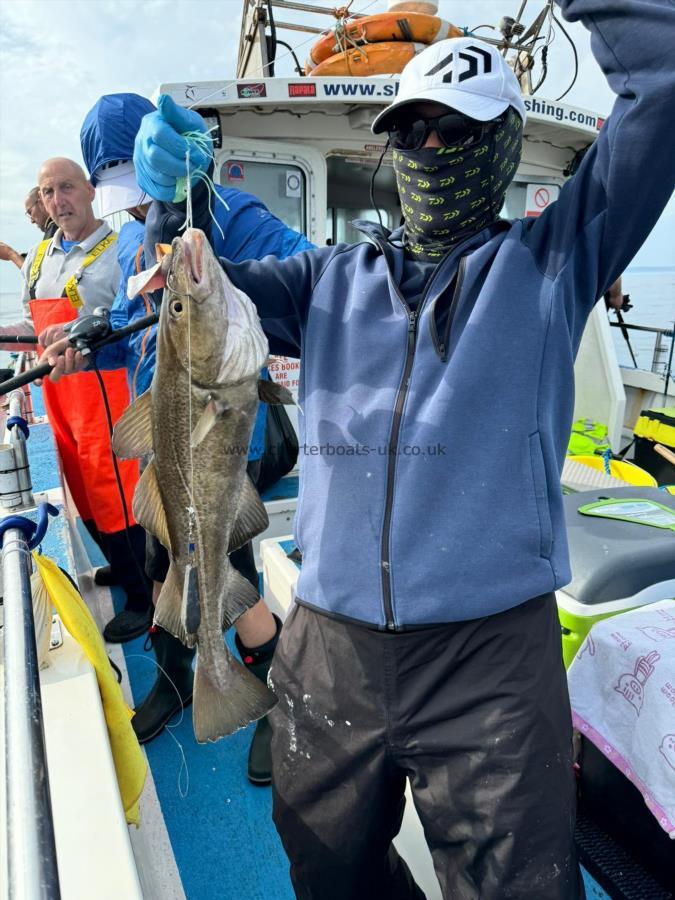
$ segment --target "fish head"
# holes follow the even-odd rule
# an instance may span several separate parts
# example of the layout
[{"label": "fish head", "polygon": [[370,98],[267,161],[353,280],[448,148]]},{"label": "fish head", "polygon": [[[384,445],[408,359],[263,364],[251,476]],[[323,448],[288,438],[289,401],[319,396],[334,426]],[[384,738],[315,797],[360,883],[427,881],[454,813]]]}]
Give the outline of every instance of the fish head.
[{"label": "fish head", "polygon": [[205,234],[200,229],[188,229],[184,235],[173,239],[170,256],[165,257],[168,268],[160,318],[160,339],[171,344],[181,366],[190,373],[192,381],[204,387],[215,386],[258,374],[268,356],[268,346],[254,306],[247,296],[234,287],[214,253]]}]

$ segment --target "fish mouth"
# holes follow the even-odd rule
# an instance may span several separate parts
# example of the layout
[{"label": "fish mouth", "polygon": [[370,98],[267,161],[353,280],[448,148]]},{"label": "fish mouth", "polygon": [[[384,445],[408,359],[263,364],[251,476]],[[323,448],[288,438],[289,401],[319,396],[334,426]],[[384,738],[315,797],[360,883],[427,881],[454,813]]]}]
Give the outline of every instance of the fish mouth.
[{"label": "fish mouth", "polygon": [[187,231],[182,240],[182,245],[184,253],[184,268],[191,286],[190,294],[198,303],[208,296],[209,292],[204,264],[204,236],[202,232],[196,229]]}]

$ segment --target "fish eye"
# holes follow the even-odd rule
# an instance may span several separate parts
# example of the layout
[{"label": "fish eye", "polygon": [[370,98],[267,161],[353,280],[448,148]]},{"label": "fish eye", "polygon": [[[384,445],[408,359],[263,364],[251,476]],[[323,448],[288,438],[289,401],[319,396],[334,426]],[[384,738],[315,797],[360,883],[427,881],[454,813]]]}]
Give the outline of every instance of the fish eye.
[{"label": "fish eye", "polygon": [[178,300],[173,300],[170,305],[170,312],[174,317],[178,317],[182,314],[183,310],[183,305],[182,301]]}]

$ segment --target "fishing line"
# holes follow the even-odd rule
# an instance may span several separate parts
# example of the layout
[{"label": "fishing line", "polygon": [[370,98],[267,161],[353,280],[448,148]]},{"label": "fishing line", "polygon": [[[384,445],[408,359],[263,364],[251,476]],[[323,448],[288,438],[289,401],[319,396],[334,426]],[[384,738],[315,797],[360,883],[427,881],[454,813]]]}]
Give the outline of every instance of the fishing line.
[{"label": "fishing line", "polygon": [[[173,688],[178,698],[180,705],[180,716],[177,722],[173,725],[166,725],[166,730],[178,747],[181,757],[181,763],[177,778],[177,787],[179,795],[184,800],[188,795],[190,779],[189,778],[189,770],[183,746],[179,740],[172,733],[173,729],[178,728],[182,723],[184,718],[185,706],[179,691],[174,682],[163,667],[154,659],[142,654],[134,653],[124,655],[127,660],[135,658],[140,659],[153,665],[161,672]],[[185,790],[183,791],[181,787],[181,777],[184,769],[185,771]]]},{"label": "fishing line", "polygon": [[113,435],[113,422],[106,388],[96,361],[96,352],[90,355],[91,365],[97,379],[103,400],[108,432],[113,470],[123,513],[125,539],[131,558],[139,576],[141,585],[146,584],[149,579],[140,564],[131,542],[130,533],[131,527],[117,457],[112,447]]},{"label": "fishing line", "polygon": [[[215,215],[211,200],[214,196],[229,213],[230,208],[226,201],[218,194],[214,181],[209,175],[196,167],[190,176],[201,181],[206,185],[209,215],[212,222],[221,234],[221,238],[225,241],[225,235]],[[212,131],[217,130],[218,126],[214,126],[206,132],[195,130],[182,133],[188,145],[187,155],[193,146],[202,152],[204,156],[212,156],[212,145],[208,136]],[[174,196],[174,203],[182,202],[187,199],[187,176],[181,176],[176,179],[176,188]],[[193,221],[192,214],[192,205],[190,205],[190,214],[179,228],[181,230],[192,226]],[[190,180],[190,192],[193,187]]]},{"label": "fishing line", "polygon": [[[188,552],[190,558],[194,553],[193,530],[195,517],[194,490],[194,456],[192,440],[193,425],[192,406],[192,392],[191,388],[192,378],[191,337],[191,305],[189,297],[187,303],[187,334],[188,356],[188,417],[189,423],[188,434],[190,467],[189,504],[187,509],[189,520],[189,530],[188,537],[189,543]],[[192,191],[189,148],[186,152],[186,226],[191,229],[193,225],[192,202]],[[188,573],[186,569],[185,584],[188,584]]]}]

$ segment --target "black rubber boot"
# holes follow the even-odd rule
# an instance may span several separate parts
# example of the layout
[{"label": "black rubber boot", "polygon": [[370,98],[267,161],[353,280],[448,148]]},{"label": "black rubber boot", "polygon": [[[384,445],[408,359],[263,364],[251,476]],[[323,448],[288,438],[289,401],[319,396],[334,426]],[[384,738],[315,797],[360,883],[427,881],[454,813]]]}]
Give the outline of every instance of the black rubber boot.
[{"label": "black rubber boot", "polygon": [[132,725],[140,744],[146,743],[159,735],[173,716],[192,702],[193,678],[192,662],[195,650],[184,646],[180,641],[159,626],[154,626],[149,634],[156,660],[161,669],[154,684],[146,698],[136,707]]},{"label": "black rubber boot", "polygon": [[107,559],[108,559],[107,549],[102,535],[98,530],[93,520],[82,519],[82,522],[87,531]]},{"label": "black rubber boot", "polygon": [[144,573],[145,551],[145,534],[141,526],[135,525],[129,529],[128,534],[123,531],[105,534],[105,542],[110,562],[111,576],[124,590],[127,598],[124,609],[113,618],[106,626],[103,633],[105,640],[114,643],[121,643],[134,639],[146,631],[151,623],[154,610],[152,603],[152,582]]},{"label": "black rubber boot", "polygon": [[[249,751],[247,773],[249,781],[256,786],[266,786],[271,784],[272,776],[271,743],[271,728],[267,715],[257,722]],[[273,638],[259,647],[251,649],[244,646],[236,634],[235,642],[244,664],[248,670],[260,680],[266,683],[273,656],[280,634],[282,621],[274,614],[277,630]]]},{"label": "black rubber boot", "polygon": [[111,575],[124,590],[127,596],[125,608],[139,611],[152,608],[152,584],[145,572],[145,531],[138,525],[133,525],[128,530],[104,534],[107,556],[110,562]]},{"label": "black rubber boot", "polygon": [[153,613],[152,609],[142,610],[129,609],[125,608],[114,616],[106,625],[103,630],[103,637],[109,643],[124,643],[132,640],[146,633],[152,622]]},{"label": "black rubber boot", "polygon": [[110,565],[106,565],[97,569],[94,574],[94,583],[98,586],[103,586],[107,587],[119,584],[119,582],[113,573]]}]

